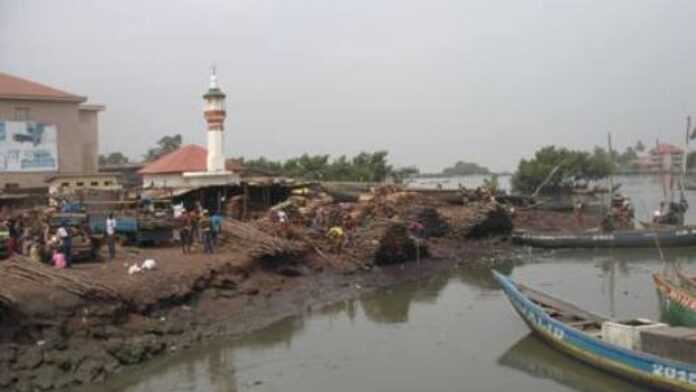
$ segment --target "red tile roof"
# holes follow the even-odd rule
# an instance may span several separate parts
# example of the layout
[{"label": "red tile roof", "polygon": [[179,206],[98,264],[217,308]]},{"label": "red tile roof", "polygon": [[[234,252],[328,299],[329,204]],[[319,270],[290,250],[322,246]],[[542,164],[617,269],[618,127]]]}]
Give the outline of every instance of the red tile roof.
[{"label": "red tile roof", "polygon": [[[201,172],[207,170],[207,149],[201,146],[195,145],[186,145],[148,164],[137,172],[140,174],[160,174],[190,172]],[[225,164],[226,170],[238,173],[242,172],[244,169],[239,159],[226,159]]]},{"label": "red tile roof", "polygon": [[58,101],[71,102],[82,102],[87,101],[85,97],[79,96],[28,80],[24,79],[0,72],[0,98],[6,98],[28,100]]},{"label": "red tile roof", "polygon": [[197,145],[186,145],[148,164],[137,173],[142,174],[160,174],[171,173],[194,172],[199,172],[206,171],[207,167],[207,149]]},{"label": "red tile roof", "polygon": [[677,154],[682,154],[684,151],[680,148],[676,146],[670,144],[664,143],[660,143],[654,148],[650,150],[653,155],[658,154],[656,155]]}]

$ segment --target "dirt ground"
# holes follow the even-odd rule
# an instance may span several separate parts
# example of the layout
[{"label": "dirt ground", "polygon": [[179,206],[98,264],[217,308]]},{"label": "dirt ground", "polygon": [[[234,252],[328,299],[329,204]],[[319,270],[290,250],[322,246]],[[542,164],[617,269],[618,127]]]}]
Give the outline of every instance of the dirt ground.
[{"label": "dirt ground", "polygon": [[[508,242],[497,240],[463,242],[437,238],[430,243],[431,257],[420,262],[386,267],[371,267],[344,265],[329,265],[322,260],[309,258],[290,274],[285,275],[276,270],[267,270],[250,259],[243,250],[229,247],[213,255],[203,254],[198,246],[192,254],[183,255],[179,247],[141,248],[118,248],[116,260],[74,264],[70,269],[56,270],[50,266],[32,265],[39,272],[28,275],[20,268],[32,262],[25,259],[0,261],[0,278],[4,292],[12,292],[12,302],[20,306],[0,308],[0,390],[22,391],[35,390],[70,390],[78,385],[100,382],[110,375],[155,356],[178,351],[213,337],[242,335],[266,326],[275,321],[375,289],[426,276],[445,270],[459,263],[491,262],[491,255],[509,252]],[[128,267],[136,262],[141,263],[148,258],[157,261],[157,269],[128,275]]]}]

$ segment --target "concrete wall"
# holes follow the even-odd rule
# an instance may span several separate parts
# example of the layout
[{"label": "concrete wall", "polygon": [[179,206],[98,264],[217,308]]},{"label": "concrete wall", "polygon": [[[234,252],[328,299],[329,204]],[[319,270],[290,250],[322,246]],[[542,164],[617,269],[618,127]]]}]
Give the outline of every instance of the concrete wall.
[{"label": "concrete wall", "polygon": [[148,187],[159,188],[175,188],[186,187],[188,184],[182,176],[181,173],[175,173],[171,174],[147,174],[143,176],[143,187],[148,188]]},{"label": "concrete wall", "polygon": [[143,187],[148,188],[193,188],[219,185],[223,184],[238,184],[241,178],[236,174],[230,173],[224,174],[212,173],[208,175],[204,172],[200,175],[190,175],[194,173],[187,173],[183,176],[182,173],[160,174],[149,174],[143,175]]},{"label": "concrete wall", "polygon": [[[97,111],[79,110],[79,103],[69,102],[59,102],[14,100],[0,99],[0,119],[7,121],[16,121],[16,108],[29,108],[28,121],[34,121],[57,125],[57,131],[58,173],[93,171],[97,171],[98,149]],[[23,187],[36,187],[47,186],[45,179],[56,172],[42,172],[20,173],[0,173],[0,189],[4,188],[8,183],[16,183]]]},{"label": "concrete wall", "polygon": [[116,175],[106,175],[100,174],[91,176],[90,175],[62,178],[55,178],[49,182],[49,193],[54,194],[54,193],[69,192],[88,189],[107,190],[120,190],[122,187],[119,182],[119,177]]}]

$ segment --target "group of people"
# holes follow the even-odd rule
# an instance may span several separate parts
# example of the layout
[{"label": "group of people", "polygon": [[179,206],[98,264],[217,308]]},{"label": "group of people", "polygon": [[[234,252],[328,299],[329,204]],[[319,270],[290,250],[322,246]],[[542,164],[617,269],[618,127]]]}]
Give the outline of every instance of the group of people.
[{"label": "group of people", "polygon": [[72,259],[72,249],[73,237],[80,234],[66,222],[60,222],[57,228],[51,226],[47,220],[38,221],[34,222],[27,217],[20,215],[5,220],[0,226],[0,232],[6,232],[7,237],[6,246],[9,255],[17,254],[28,256],[32,260],[38,262],[52,262],[56,267],[65,268],[70,266]]},{"label": "group of people", "polygon": [[178,231],[180,241],[182,248],[182,253],[187,254],[192,253],[192,246],[197,241],[203,245],[203,252],[207,254],[212,254],[217,246],[222,226],[222,216],[216,212],[211,215],[206,209],[195,208],[190,211],[184,211],[179,218],[181,224]]},{"label": "group of people", "polygon": [[653,223],[671,225],[684,225],[684,218],[685,214],[688,209],[688,203],[683,197],[679,202],[668,202],[662,201],[658,210],[653,213]]}]

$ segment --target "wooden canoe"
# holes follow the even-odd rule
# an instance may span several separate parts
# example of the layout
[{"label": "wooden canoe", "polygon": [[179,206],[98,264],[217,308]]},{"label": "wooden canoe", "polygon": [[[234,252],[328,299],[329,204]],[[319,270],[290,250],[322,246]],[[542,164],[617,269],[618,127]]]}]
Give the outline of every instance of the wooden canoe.
[{"label": "wooden canoe", "polygon": [[543,248],[654,248],[658,242],[661,247],[679,247],[696,246],[696,227],[685,226],[681,227],[668,227],[649,230],[645,229],[635,230],[623,230],[611,232],[589,232],[564,234],[546,233],[538,233],[519,231],[513,233],[512,238],[515,243]]},{"label": "wooden canoe", "polygon": [[612,320],[583,310],[574,305],[514,282],[498,272],[494,272],[495,278],[517,312],[533,332],[553,347],[583,362],[636,383],[660,390],[679,391],[696,391],[696,365],[678,361],[635,350],[628,349],[604,340],[601,331],[604,323]]},{"label": "wooden canoe", "polygon": [[675,283],[662,274],[657,273],[652,275],[658,293],[663,319],[667,322],[674,325],[681,325],[691,327],[696,327],[696,296],[687,289]]}]

